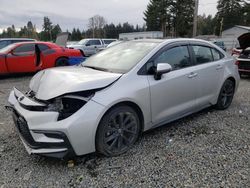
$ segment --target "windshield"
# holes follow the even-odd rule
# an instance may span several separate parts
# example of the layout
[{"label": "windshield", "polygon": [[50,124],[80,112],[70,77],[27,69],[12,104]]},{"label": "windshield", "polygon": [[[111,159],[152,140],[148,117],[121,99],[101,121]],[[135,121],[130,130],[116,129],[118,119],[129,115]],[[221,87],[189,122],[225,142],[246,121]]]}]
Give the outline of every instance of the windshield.
[{"label": "windshield", "polygon": [[100,70],[119,73],[125,73],[129,71],[131,69],[145,56],[155,47],[159,44],[156,42],[134,41],[130,41],[128,42],[124,42],[111,47],[106,49],[87,59],[82,65],[86,67],[94,68]]},{"label": "windshield", "polygon": [[0,53],[6,53],[15,46],[15,44],[11,44],[7,46],[1,49],[0,48]]},{"label": "windshield", "polygon": [[84,45],[85,44],[89,41],[85,39],[83,39],[79,41],[78,44]]}]

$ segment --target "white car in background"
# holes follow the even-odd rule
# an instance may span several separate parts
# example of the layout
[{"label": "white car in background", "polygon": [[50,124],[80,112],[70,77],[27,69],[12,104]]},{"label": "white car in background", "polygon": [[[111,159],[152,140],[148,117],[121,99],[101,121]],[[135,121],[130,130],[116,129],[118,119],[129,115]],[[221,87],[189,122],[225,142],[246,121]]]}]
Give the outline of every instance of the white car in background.
[{"label": "white car in background", "polygon": [[154,128],[188,115],[210,106],[214,106],[218,109],[223,110],[229,107],[239,83],[239,75],[235,60],[219,47],[203,40],[187,39],[171,39],[167,40],[140,40],[123,42],[100,52],[89,58],[80,66],[48,69],[37,73],[30,82],[30,90],[22,94],[18,89],[14,88],[9,97],[10,109],[13,113],[14,121],[25,147],[29,153],[55,157],[78,156],[97,151],[108,156],[115,156],[126,152],[137,140],[141,132]]},{"label": "white car in background", "polygon": [[105,48],[112,42],[116,41],[118,39],[98,39],[92,38],[94,39],[83,39],[77,43],[71,44],[66,46],[69,48],[72,48],[81,50],[86,56],[90,56],[96,53],[101,49]]}]

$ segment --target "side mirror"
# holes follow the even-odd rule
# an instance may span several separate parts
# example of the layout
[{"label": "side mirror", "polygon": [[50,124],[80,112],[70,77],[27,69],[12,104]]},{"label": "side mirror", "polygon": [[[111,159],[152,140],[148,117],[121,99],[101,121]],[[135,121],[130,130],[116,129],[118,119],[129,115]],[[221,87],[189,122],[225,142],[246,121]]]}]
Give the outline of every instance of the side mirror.
[{"label": "side mirror", "polygon": [[159,63],[158,65],[157,63],[157,67],[154,75],[155,80],[160,80],[162,75],[167,73],[171,71],[172,70],[172,66],[170,64],[166,63]]},{"label": "side mirror", "polygon": [[88,43],[86,44],[84,45],[86,46],[90,46],[90,44]]},{"label": "side mirror", "polygon": [[15,54],[14,50],[12,50],[8,53],[12,55],[12,56],[16,56],[18,54]]}]

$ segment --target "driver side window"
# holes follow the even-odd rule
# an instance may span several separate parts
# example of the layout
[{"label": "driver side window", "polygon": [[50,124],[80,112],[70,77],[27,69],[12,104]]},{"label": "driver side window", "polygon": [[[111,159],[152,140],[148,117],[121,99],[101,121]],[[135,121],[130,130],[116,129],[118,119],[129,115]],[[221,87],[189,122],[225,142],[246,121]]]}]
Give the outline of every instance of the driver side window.
[{"label": "driver side window", "polygon": [[176,70],[191,66],[191,61],[189,53],[188,48],[187,46],[177,46],[179,47],[174,47],[165,51],[164,51],[155,59],[154,64],[156,67],[158,63],[167,63],[171,65],[173,70]]},{"label": "driver side window", "polygon": [[35,45],[33,44],[24,44],[20,46],[19,46],[13,50],[13,54],[22,56],[25,55],[30,55],[35,53]]}]

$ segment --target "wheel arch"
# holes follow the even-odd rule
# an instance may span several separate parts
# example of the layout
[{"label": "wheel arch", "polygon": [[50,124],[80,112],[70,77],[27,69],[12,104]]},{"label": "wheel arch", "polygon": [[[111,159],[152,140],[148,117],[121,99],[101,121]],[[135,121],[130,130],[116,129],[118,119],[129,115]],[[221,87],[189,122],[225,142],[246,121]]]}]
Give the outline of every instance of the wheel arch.
[{"label": "wheel arch", "polygon": [[139,105],[134,102],[130,101],[122,101],[120,102],[119,102],[115,104],[114,104],[107,109],[103,114],[98,123],[98,125],[96,129],[95,137],[96,139],[96,134],[100,124],[103,118],[108,112],[114,108],[118,107],[119,106],[128,106],[132,108],[134,110],[135,110],[139,118],[140,122],[140,132],[142,133],[144,129],[144,117],[143,112],[139,106]]},{"label": "wheel arch", "polygon": [[97,152],[97,132],[101,123],[101,122],[106,114],[113,109],[120,106],[128,106],[132,108],[134,110],[135,110],[139,118],[140,124],[140,131],[139,135],[143,132],[144,128],[144,116],[142,111],[140,107],[135,102],[129,101],[123,101],[119,102],[116,102],[118,103],[114,104],[107,109],[103,114],[98,123],[98,126],[96,127],[94,141],[95,139],[95,149]]},{"label": "wheel arch", "polygon": [[232,76],[228,77],[226,80],[225,78],[225,82],[227,80],[231,80],[234,84],[236,87],[236,79]]}]

